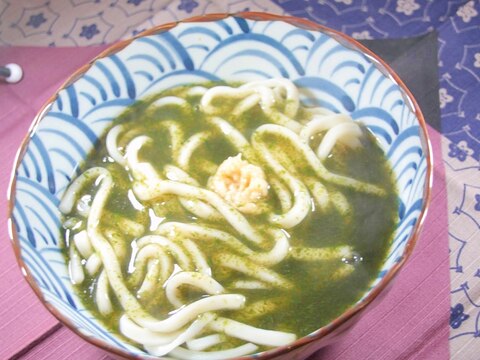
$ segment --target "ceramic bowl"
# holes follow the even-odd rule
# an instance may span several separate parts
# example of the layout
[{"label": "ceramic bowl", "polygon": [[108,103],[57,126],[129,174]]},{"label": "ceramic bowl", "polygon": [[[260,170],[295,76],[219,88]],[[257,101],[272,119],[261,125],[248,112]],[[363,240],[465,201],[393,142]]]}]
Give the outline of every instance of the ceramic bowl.
[{"label": "ceramic bowl", "polygon": [[116,44],[72,75],[39,112],[19,151],[12,177],[10,200],[10,231],[20,266],[38,297],[57,318],[87,340],[115,354],[129,358],[146,357],[146,353],[107,331],[82,304],[71,285],[61,248],[61,215],[57,207],[69,182],[77,173],[78,167],[111,121],[136,100],[177,85],[214,80],[243,81],[281,77],[290,79],[300,87],[304,104],[324,106],[336,112],[349,113],[356,120],[361,120],[377,138],[393,167],[399,191],[399,222],[385,262],[375,281],[361,299],[348,310],[329,324],[288,346],[274,349],[262,354],[260,359],[283,355],[290,359],[293,349],[302,357],[323,345],[366,307],[390,283],[412,251],[425,215],[430,191],[432,166],[425,122],[417,103],[397,75],[377,56],[349,37],[306,20],[258,13],[241,13],[234,15],[210,15],[161,26],[142,33],[133,39]]}]

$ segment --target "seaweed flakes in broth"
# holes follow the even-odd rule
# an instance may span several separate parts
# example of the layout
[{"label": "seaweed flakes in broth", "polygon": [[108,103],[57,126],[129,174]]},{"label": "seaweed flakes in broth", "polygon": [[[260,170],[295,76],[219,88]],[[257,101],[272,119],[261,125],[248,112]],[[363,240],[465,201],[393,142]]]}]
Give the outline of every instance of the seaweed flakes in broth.
[{"label": "seaweed flakes in broth", "polygon": [[[65,253],[72,279],[85,306],[98,316],[108,327],[152,354],[188,357],[200,352],[221,357],[239,356],[287,344],[327,324],[359,300],[376,277],[383,262],[397,222],[397,193],[391,169],[383,153],[368,130],[347,115],[335,114],[323,108],[306,108],[298,101],[298,90],[286,79],[273,79],[253,83],[228,85],[212,83],[174,88],[134,104],[116,119],[83,164],[83,175],[73,181],[59,207],[65,215]],[[174,316],[188,318],[179,325],[172,325]]]}]

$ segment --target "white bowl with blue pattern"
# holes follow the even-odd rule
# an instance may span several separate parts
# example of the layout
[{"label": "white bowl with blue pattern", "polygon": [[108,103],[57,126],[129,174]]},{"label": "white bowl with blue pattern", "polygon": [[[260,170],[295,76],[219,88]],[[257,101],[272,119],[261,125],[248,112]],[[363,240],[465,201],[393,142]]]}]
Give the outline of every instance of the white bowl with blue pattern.
[{"label": "white bowl with blue pattern", "polygon": [[143,351],[128,344],[115,335],[108,332],[85,308],[72,287],[61,248],[59,200],[83,160],[111,121],[135,101],[173,86],[211,80],[244,81],[283,77],[293,80],[302,90],[302,100],[307,105],[320,105],[362,121],[375,134],[393,166],[399,190],[399,224],[386,261],[376,280],[358,303],[331,323],[288,347],[268,351],[261,359],[282,354],[295,348],[304,355],[319,347],[371,302],[388,284],[411,253],[425,215],[430,191],[432,166],[425,122],[416,102],[401,81],[388,66],[362,46],[346,36],[305,20],[254,13],[242,13],[235,16],[213,15],[156,28],[111,48],[73,75],[39,113],[19,152],[12,178],[10,198],[10,228],[19,263],[36,293],[54,315],[84,338],[105,349],[126,357],[148,357]]}]

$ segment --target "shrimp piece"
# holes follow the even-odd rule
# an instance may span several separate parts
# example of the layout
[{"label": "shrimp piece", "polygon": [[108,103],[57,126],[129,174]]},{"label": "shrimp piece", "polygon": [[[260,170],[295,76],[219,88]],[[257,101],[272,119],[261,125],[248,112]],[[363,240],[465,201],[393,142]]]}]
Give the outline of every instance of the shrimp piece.
[{"label": "shrimp piece", "polygon": [[228,158],[219,166],[215,175],[211,177],[208,184],[211,189],[222,197],[241,212],[247,214],[258,214],[261,210],[259,203],[267,197],[269,188],[264,171],[258,166],[251,164],[247,161],[242,159],[241,154],[236,155],[238,156]]}]

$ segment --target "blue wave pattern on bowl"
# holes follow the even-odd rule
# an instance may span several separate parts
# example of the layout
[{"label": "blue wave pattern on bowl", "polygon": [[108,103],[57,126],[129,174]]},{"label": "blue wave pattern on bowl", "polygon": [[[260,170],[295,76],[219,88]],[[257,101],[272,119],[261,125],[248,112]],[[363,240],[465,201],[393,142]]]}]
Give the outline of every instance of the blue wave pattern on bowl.
[{"label": "blue wave pattern on bowl", "polygon": [[73,291],[61,251],[59,200],[70,180],[78,171],[78,165],[86,156],[111,121],[136,100],[173,86],[211,80],[245,81],[278,77],[290,78],[301,88],[302,100],[307,105],[320,105],[337,112],[350,113],[355,120],[362,121],[375,134],[393,166],[399,189],[400,199],[399,214],[400,222],[386,262],[372,288],[377,284],[392,266],[400,260],[423,204],[423,195],[427,166],[418,135],[420,130],[411,106],[396,83],[380,71],[373,61],[358,51],[350,49],[324,33],[304,30],[280,21],[252,21],[239,18],[229,18],[215,22],[181,23],[169,31],[137,39],[118,53],[96,61],[83,76],[61,92],[35,130],[17,172],[16,199],[13,213],[23,260],[42,291],[45,299],[53,305],[85,335],[97,337],[116,347],[138,354],[145,354],[105,331],[83,306]]}]

